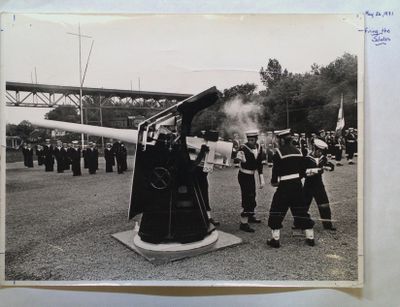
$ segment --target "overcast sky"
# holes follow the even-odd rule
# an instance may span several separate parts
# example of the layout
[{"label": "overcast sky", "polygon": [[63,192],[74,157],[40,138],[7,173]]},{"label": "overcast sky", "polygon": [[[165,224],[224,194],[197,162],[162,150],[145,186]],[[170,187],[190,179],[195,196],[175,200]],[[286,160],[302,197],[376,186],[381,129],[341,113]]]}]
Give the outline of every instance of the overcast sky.
[{"label": "overcast sky", "polygon": [[[78,37],[67,34],[67,32],[77,33],[80,22],[82,34],[93,37],[94,45],[84,86],[123,89],[130,89],[132,80],[133,89],[138,90],[138,79],[140,78],[141,90],[183,93],[196,93],[215,85],[220,90],[239,84],[250,82],[255,83],[262,89],[259,76],[260,66],[266,66],[269,58],[277,58],[282,66],[292,72],[302,73],[310,70],[311,64],[326,65],[346,52],[357,54],[362,53],[363,39],[362,32],[357,30],[364,28],[362,18],[354,15],[92,15],[9,14],[5,16],[2,26],[6,47],[5,61],[6,65],[6,81],[29,82],[35,79],[34,71],[36,66],[38,83],[49,84],[79,86]],[[32,116],[41,116],[50,110],[7,107],[7,117],[9,122],[17,123]],[[82,38],[83,67],[90,48],[91,39]]]}]

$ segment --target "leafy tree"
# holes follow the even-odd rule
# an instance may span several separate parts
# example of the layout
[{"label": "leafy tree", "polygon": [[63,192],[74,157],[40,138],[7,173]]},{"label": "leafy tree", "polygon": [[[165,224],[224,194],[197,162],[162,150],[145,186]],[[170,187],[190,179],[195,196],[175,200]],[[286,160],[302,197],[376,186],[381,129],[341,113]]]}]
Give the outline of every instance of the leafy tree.
[{"label": "leafy tree", "polygon": [[261,70],[260,75],[266,88],[259,93],[264,98],[264,118],[266,127],[276,129],[286,127],[287,113],[287,106],[289,111],[289,125],[293,130],[310,132],[316,131],[322,128],[329,129],[334,129],[336,125],[337,115],[342,93],[344,98],[344,110],[346,126],[357,126],[357,104],[353,102],[357,99],[357,58],[351,54],[345,53],[345,54],[326,66],[320,66],[315,63],[311,66],[311,72],[303,74],[293,74],[285,71],[280,75],[280,66],[277,61],[270,60],[270,72],[276,71],[278,78],[272,79],[273,73],[266,73],[268,70]]},{"label": "leafy tree", "polygon": [[246,100],[250,99],[257,87],[254,83],[246,83],[244,84],[235,86],[224,90],[222,100],[227,101],[233,98],[238,97],[244,100]]},{"label": "leafy tree", "polygon": [[[277,59],[269,59],[268,63],[266,68],[262,67],[261,66],[260,72],[261,82],[266,86],[267,90],[267,91],[273,89],[279,82],[281,80],[283,76],[282,71],[282,67]],[[288,73],[286,69],[285,72],[286,77]]]},{"label": "leafy tree", "polygon": [[54,120],[68,122],[76,123],[80,123],[80,116],[76,107],[74,106],[67,105],[63,106],[59,106],[56,108],[45,114],[45,118],[49,119],[50,120]]}]

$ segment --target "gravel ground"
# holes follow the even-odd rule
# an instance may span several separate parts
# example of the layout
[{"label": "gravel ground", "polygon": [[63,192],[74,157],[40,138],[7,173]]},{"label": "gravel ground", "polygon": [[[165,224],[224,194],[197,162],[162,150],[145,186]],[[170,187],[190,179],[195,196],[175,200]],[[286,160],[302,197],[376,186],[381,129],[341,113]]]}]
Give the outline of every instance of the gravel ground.
[{"label": "gravel ground", "polygon": [[[330,281],[343,280],[357,280],[357,233],[356,166],[345,165],[323,175],[330,200],[337,232],[324,231],[318,220],[315,227],[316,247],[305,246],[304,237],[294,236],[291,229],[292,219],[290,213],[286,217],[281,236],[281,249],[272,249],[265,244],[269,233],[266,220],[274,189],[270,186],[257,191],[258,213],[264,222],[254,226],[256,232],[252,234],[239,231],[240,192],[237,180],[237,168],[216,169],[209,177],[211,205],[215,219],[221,222],[220,229],[243,239],[244,244],[191,258],[162,265],[153,265],[111,237],[115,233],[134,228],[134,221],[128,221],[127,216],[132,172],[105,174],[103,159],[100,159],[100,169],[96,175],[89,175],[85,169],[82,177],[73,177],[69,171],[63,174],[46,173],[41,166],[26,170],[20,162],[7,164],[6,187],[6,280],[309,280]],[[316,206],[313,202],[310,213],[316,220],[319,216]],[[270,169],[265,167],[265,174],[269,183]]]}]

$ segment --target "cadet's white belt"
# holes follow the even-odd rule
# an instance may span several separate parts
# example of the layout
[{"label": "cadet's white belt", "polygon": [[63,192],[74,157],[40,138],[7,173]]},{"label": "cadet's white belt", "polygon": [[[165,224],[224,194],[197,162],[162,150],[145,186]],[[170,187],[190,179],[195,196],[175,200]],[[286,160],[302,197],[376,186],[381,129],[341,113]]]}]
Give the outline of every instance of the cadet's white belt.
[{"label": "cadet's white belt", "polygon": [[245,174],[253,175],[255,174],[255,170],[251,170],[240,168],[240,172],[244,173]]},{"label": "cadet's white belt", "polygon": [[296,174],[293,174],[282,176],[279,177],[279,181],[284,181],[293,179],[300,178],[300,176],[297,172]]}]

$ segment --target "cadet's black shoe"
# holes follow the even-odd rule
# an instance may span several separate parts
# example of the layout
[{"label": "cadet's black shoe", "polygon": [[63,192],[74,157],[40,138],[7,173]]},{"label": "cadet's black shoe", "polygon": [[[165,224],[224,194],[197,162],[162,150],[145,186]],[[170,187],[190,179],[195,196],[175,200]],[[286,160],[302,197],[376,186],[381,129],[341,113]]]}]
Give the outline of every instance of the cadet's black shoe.
[{"label": "cadet's black shoe", "polygon": [[268,245],[274,248],[279,248],[280,246],[280,241],[278,240],[272,239],[268,239],[267,241],[267,245]]},{"label": "cadet's black shoe", "polygon": [[326,230],[336,231],[336,229],[333,225],[332,222],[322,222],[323,228]]},{"label": "cadet's black shoe", "polygon": [[355,163],[351,161],[347,164],[352,165]]},{"label": "cadet's black shoe", "polygon": [[306,239],[306,244],[310,246],[315,246],[315,240],[313,239]]},{"label": "cadet's black shoe", "polygon": [[220,226],[220,222],[216,221],[212,218],[210,218],[209,221],[212,225],[216,226]]},{"label": "cadet's black shoe", "polygon": [[256,231],[250,227],[248,223],[240,223],[240,225],[239,229],[246,232],[254,233]]},{"label": "cadet's black shoe", "polygon": [[256,218],[257,217],[251,216],[249,217],[248,218],[248,222],[251,223],[261,223],[261,220]]}]

